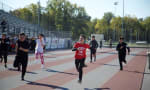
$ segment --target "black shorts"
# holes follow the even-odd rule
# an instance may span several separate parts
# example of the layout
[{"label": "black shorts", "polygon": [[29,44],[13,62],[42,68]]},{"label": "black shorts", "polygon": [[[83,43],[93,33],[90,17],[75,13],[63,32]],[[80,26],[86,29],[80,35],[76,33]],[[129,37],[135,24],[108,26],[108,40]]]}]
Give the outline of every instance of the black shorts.
[{"label": "black shorts", "polygon": [[91,54],[95,54],[96,53],[96,49],[91,49]]},{"label": "black shorts", "polygon": [[126,59],[126,54],[119,54],[119,60],[121,61],[125,61]]},{"label": "black shorts", "polygon": [[[84,65],[85,58],[81,59],[75,59],[75,66],[76,64],[78,68],[80,65],[80,68],[85,66]],[[78,65],[79,65],[79,66],[78,67]]]}]

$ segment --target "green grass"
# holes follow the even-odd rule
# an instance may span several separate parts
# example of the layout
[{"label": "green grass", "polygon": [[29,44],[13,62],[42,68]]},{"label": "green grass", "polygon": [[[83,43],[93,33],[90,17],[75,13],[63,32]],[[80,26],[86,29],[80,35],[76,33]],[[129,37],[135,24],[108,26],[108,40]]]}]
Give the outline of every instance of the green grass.
[{"label": "green grass", "polygon": [[[141,44],[131,43],[127,42],[128,46],[131,47],[149,47],[150,49],[150,43],[148,44]],[[112,43],[114,47],[115,46],[119,43],[117,42],[114,42]],[[105,45],[109,45],[109,42],[105,42],[104,46]]]}]

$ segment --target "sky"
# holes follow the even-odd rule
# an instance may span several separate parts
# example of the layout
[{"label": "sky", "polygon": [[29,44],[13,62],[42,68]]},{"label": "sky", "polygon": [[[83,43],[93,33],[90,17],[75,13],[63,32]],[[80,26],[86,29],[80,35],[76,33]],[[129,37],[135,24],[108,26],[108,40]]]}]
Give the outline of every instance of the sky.
[{"label": "sky", "polygon": [[[122,18],[123,14],[123,0],[69,0],[72,4],[76,4],[75,3],[79,6],[80,6],[84,7],[88,15],[92,17],[92,19],[97,18],[101,19],[103,16],[105,12],[111,12],[115,14],[115,16],[121,16]],[[140,18],[146,18],[144,17],[150,16],[150,0],[124,0],[124,16],[131,15],[129,16]],[[5,4],[5,5],[10,7],[14,9],[19,8],[23,8],[23,7],[28,5],[32,3],[37,3],[39,0],[0,0],[0,2],[6,3]],[[41,3],[41,5],[45,7],[48,0],[40,0]],[[118,5],[114,5],[114,2],[118,2]]]}]

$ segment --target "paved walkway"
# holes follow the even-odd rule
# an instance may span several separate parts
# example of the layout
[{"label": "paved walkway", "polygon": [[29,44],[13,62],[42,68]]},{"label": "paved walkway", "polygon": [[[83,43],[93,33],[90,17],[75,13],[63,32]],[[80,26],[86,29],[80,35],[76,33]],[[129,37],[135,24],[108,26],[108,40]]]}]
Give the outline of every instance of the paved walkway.
[{"label": "paved walkway", "polygon": [[117,53],[114,48],[112,49],[108,48],[104,48],[102,49],[98,49],[97,52],[97,58],[96,62],[90,63],[89,52],[88,50],[87,54],[86,63],[89,66],[85,68],[84,69],[83,81],[80,85],[77,81],[78,81],[78,74],[75,68],[74,61],[74,54],[75,53],[70,50],[61,50],[46,52],[44,55],[46,68],[41,70],[40,66],[41,66],[40,62],[36,63],[34,63],[34,55],[32,54],[29,55],[29,59],[27,71],[25,78],[25,81],[21,81],[21,73],[19,72],[12,66],[15,55],[9,55],[8,58],[8,67],[9,68],[5,69],[3,63],[0,63],[0,90],[51,90],[55,89],[58,90],[150,90],[150,73],[148,69],[147,59],[146,52],[147,50],[143,48],[132,48],[131,50],[131,54],[126,56],[127,62],[127,64],[124,64],[124,70],[122,71],[119,70],[119,65]]}]

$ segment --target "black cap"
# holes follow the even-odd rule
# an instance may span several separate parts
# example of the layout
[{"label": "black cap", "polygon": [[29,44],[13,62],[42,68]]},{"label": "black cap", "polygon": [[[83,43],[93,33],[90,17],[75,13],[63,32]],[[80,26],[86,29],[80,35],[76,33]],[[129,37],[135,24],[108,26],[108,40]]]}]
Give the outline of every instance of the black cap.
[{"label": "black cap", "polygon": [[25,33],[20,33],[21,37],[23,34],[25,37]]}]

